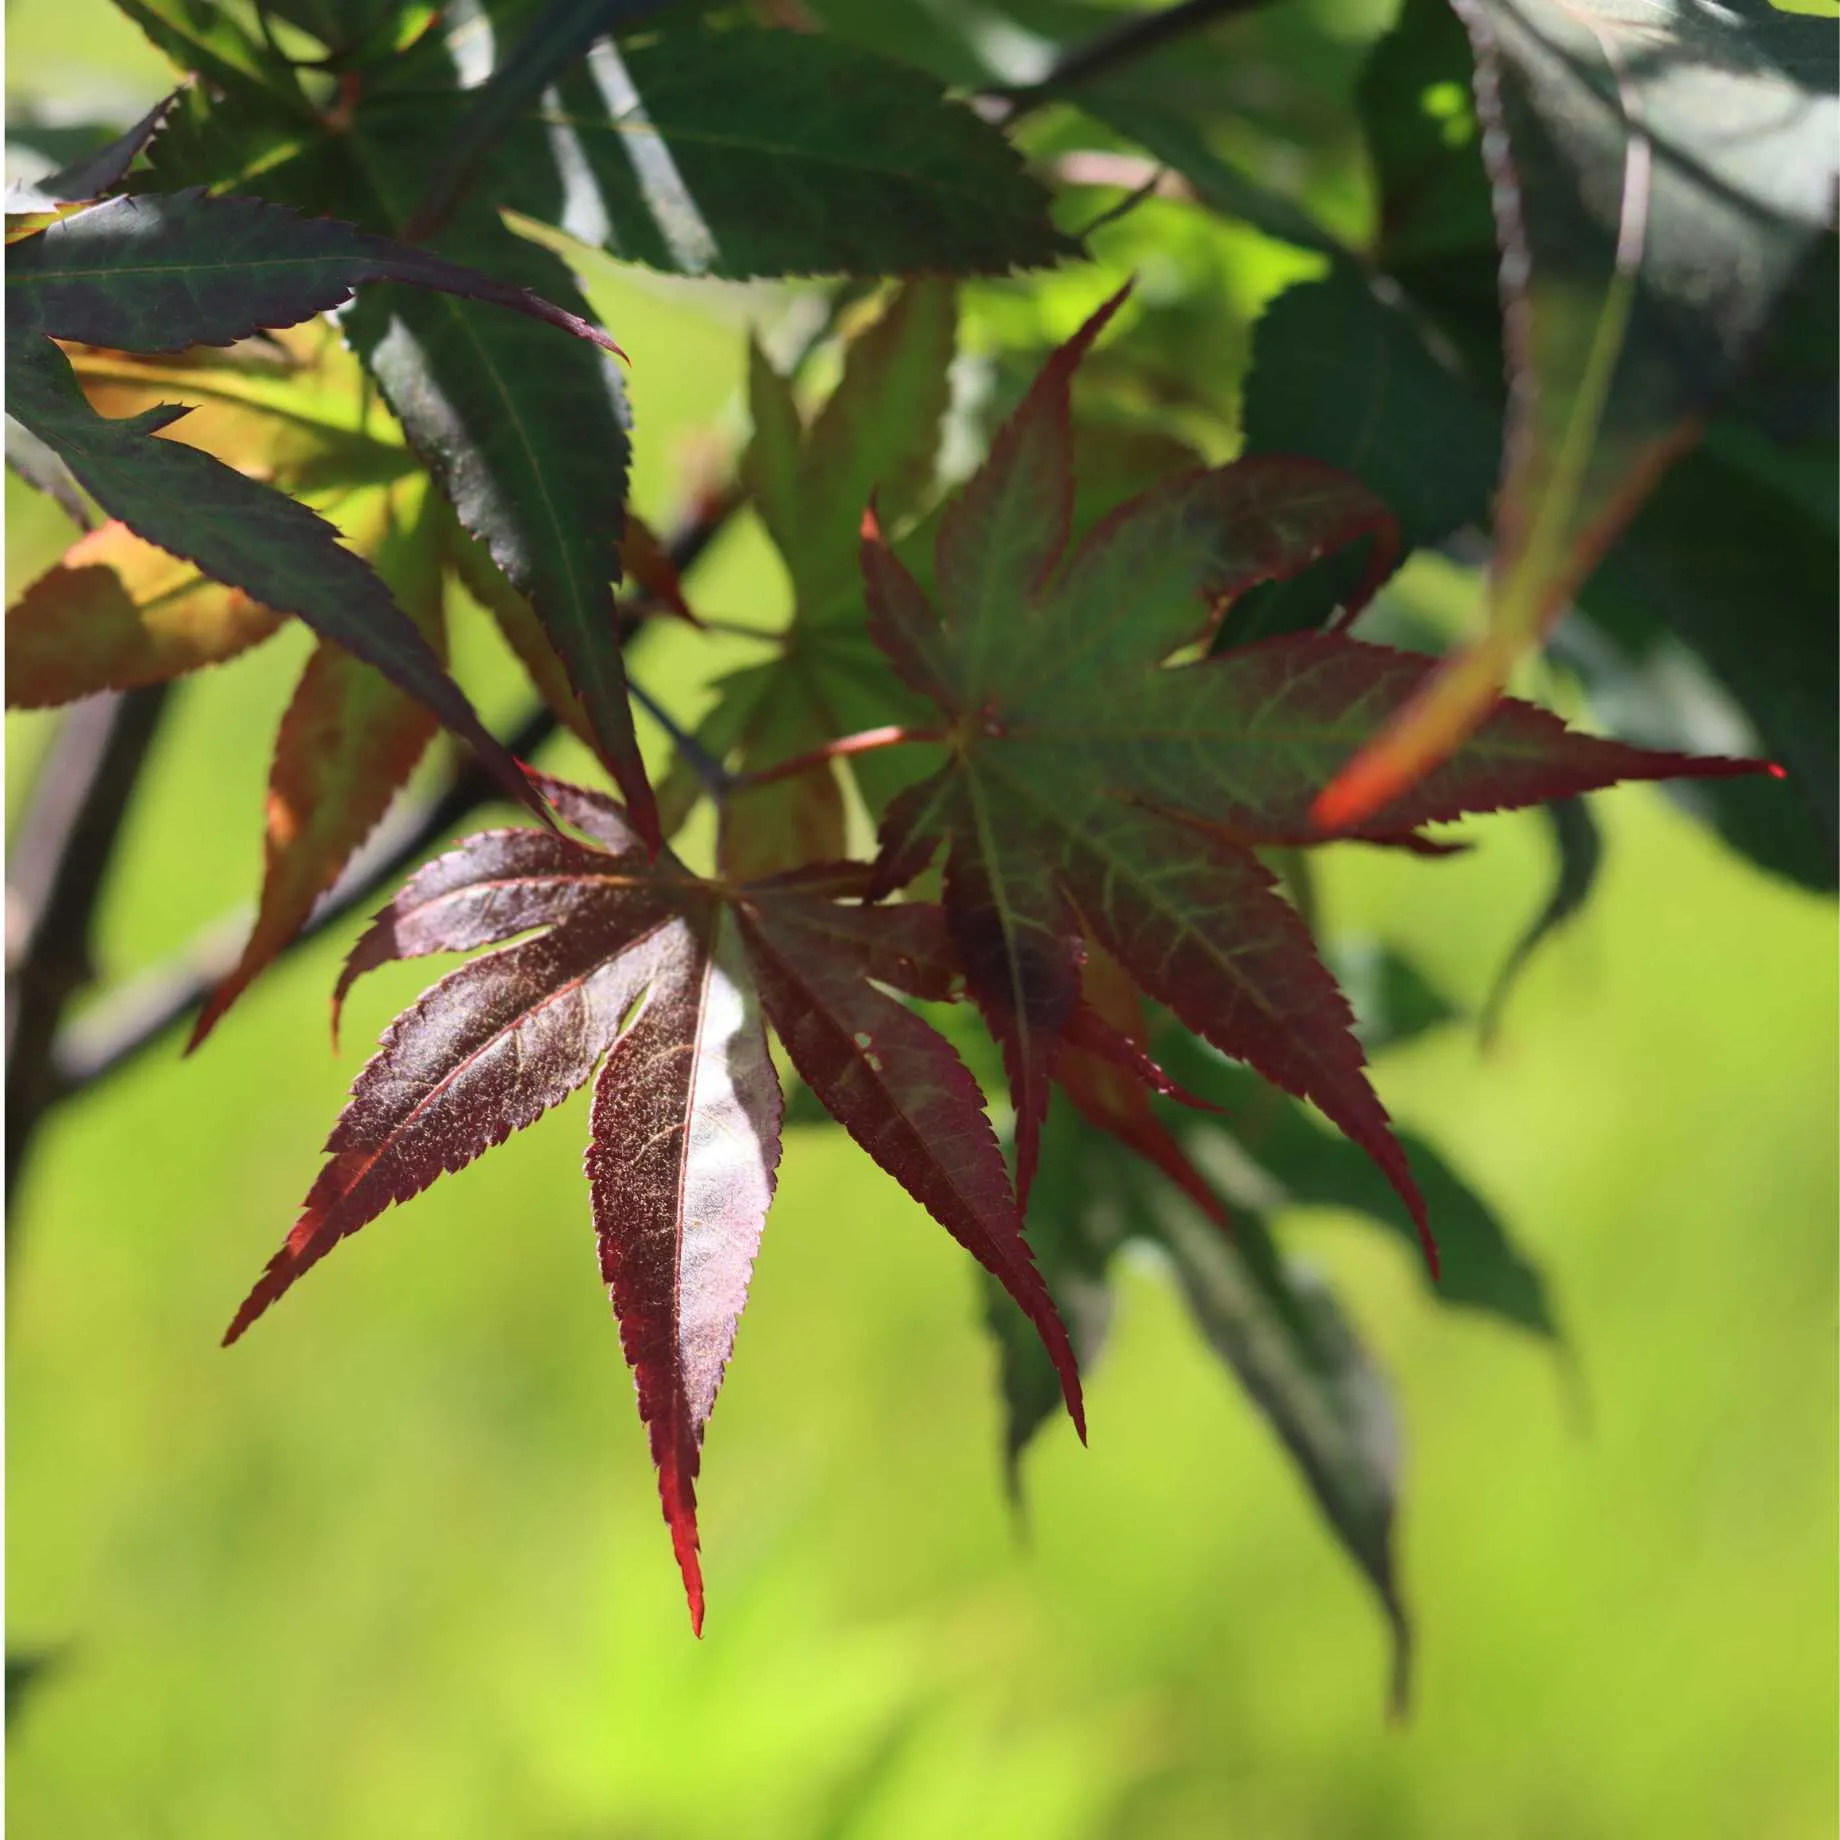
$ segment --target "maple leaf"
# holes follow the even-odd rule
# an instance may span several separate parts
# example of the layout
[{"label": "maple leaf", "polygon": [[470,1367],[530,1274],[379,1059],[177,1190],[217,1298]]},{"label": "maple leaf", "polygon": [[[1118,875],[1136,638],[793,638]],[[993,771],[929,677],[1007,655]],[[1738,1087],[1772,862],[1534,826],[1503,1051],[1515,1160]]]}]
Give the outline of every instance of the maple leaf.
[{"label": "maple leaf", "polygon": [[475,176],[494,201],[546,220],[629,261],[694,275],[998,273],[1055,260],[1078,247],[1052,228],[1043,191],[1001,132],[947,96],[935,80],[842,38],[724,23],[721,29],[631,33],[634,16],[654,9],[658,0],[553,0],[530,23],[486,82],[468,91],[464,112],[431,114],[430,128],[447,140],[405,234],[417,241],[442,222]]},{"label": "maple leaf", "polygon": [[417,872],[354,947],[335,991],[335,1012],[358,977],[383,963],[490,945],[497,949],[442,978],[392,1024],[353,1088],[299,1219],[230,1325],[231,1342],[341,1239],[502,1141],[593,1079],[588,1177],[602,1271],[621,1330],[695,1627],[704,1613],[693,1493],[703,1435],[730,1355],[778,1166],[782,1101],[763,1026],[770,1020],[800,1076],[858,1143],[998,1278],[1039,1332],[1083,1436],[1079,1380],[1065,1331],[1025,1245],[1015,1196],[976,1081],[944,1038],[878,985],[937,1000],[952,994],[957,974],[942,913],[932,905],[862,906],[863,865],[810,869],[740,887],[697,878],[666,852],[653,859],[621,808],[601,795],[536,775],[555,812],[593,841],[525,828],[479,833]]},{"label": "maple leaf", "polygon": [[[1345,759],[1418,691],[1435,664],[1333,632],[1277,638],[1169,669],[1171,655],[1210,634],[1231,597],[1363,537],[1373,545],[1356,608],[1389,565],[1393,526],[1384,506],[1356,482],[1318,463],[1268,456],[1167,478],[1120,506],[1067,555],[1072,503],[1068,395],[1073,372],[1124,296],[1119,293],[1053,356],[940,526],[934,563],[938,611],[866,515],[861,548],[874,636],[907,683],[936,706],[948,723],[946,764],[895,800],[882,823],[878,890],[902,886],[946,844],[945,910],[970,991],[1001,1046],[1017,1113],[1017,1185],[1027,1197],[1052,1077],[1079,1010],[1083,928],[1192,1031],[1321,1110],[1372,1157],[1407,1204],[1435,1270],[1435,1248],[1419,1190],[1368,1080],[1347,1003],[1254,846],[1321,842],[1311,805]],[[1574,733],[1534,706],[1504,700],[1461,749],[1417,785],[1344,833],[1384,844],[1414,841],[1420,826],[1472,811],[1522,805],[1627,779],[1754,772],[1760,764],[1653,753]]]},{"label": "maple leaf", "polygon": [[10,326],[91,344],[152,352],[180,350],[191,344],[227,345],[262,328],[292,326],[349,300],[363,282],[389,280],[465,295],[538,319],[617,353],[607,333],[531,290],[330,218],[301,216],[287,207],[248,197],[213,197],[197,186],[169,194],[149,192],[111,199],[59,220],[16,247],[7,262],[5,284]]},{"label": "maple leaf", "polygon": [[237,656],[278,630],[283,617],[111,522],[75,541],[58,565],[29,585],[7,614],[5,630],[6,704],[13,708],[53,707],[104,691],[160,682]]},{"label": "maple leaf", "polygon": [[134,162],[158,133],[183,93],[176,89],[158,100],[140,119],[112,140],[33,182],[7,186],[4,205],[8,216],[46,211],[61,215],[57,207],[90,202],[116,189]]}]

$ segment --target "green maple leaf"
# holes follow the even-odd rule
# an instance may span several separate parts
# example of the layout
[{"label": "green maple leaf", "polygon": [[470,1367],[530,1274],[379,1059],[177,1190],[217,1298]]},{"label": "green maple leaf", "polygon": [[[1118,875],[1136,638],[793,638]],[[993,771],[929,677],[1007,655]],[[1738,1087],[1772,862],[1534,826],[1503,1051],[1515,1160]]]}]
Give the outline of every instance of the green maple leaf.
[{"label": "green maple leaf", "polygon": [[[1170,668],[1171,656],[1211,631],[1233,596],[1364,537],[1374,544],[1365,581],[1382,576],[1394,546],[1390,514],[1362,485],[1318,463],[1271,456],[1169,476],[1111,513],[1071,553],[1070,378],[1123,296],[1108,302],[1048,364],[939,528],[934,571],[938,610],[866,516],[862,553],[874,635],[904,680],[945,718],[947,758],[934,775],[901,794],[882,821],[880,886],[902,886],[946,844],[945,904],[969,988],[1001,1046],[1017,1112],[1018,1187],[1027,1194],[1057,1059],[1091,1027],[1079,980],[1088,933],[1192,1031],[1321,1110],[1372,1157],[1405,1202],[1435,1263],[1424,1201],[1365,1072],[1348,1005],[1254,846],[1319,843],[1311,806],[1339,767],[1417,691],[1434,664],[1332,631],[1283,637]],[[1504,700],[1451,759],[1347,833],[1378,844],[1415,842],[1418,827],[1471,811],[1525,805],[1626,779],[1753,772],[1759,764],[1652,753],[1571,732],[1546,711]]]}]

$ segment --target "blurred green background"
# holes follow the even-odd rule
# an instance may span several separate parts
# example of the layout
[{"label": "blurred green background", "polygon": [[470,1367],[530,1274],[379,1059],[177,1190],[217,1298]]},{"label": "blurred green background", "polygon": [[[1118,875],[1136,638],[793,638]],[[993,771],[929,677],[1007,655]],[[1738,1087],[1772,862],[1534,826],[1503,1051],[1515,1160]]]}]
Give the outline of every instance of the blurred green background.
[{"label": "blurred green background", "polygon": [[[1416,1710],[1388,1725],[1382,1625],[1276,1447],[1194,1334],[1159,1270],[1132,1266],[1118,1335],[1089,1384],[1090,1450],[1056,1425],[1028,1459],[1029,1525],[1019,1534],[1002,1497],[994,1365],[970,1262],[838,1134],[795,1133],[707,1460],[702,1500],[710,1624],[692,1640],[587,1222],[581,1099],[349,1244],[232,1355],[216,1346],[224,1321],[288,1225],[365,1041],[415,985],[414,971],[359,995],[342,1058],[327,1053],[324,1009],[343,934],[265,979],[195,1062],[167,1047],[54,1118],[13,1213],[8,1400],[8,1647],[49,1658],[11,1730],[7,1812],[22,1836],[391,1837],[861,1836],[868,1840],[1235,1836],[1820,1836],[1835,1832],[1835,945],[1832,907],[1744,867],[1652,790],[1601,797],[1610,863],[1589,913],[1534,961],[1494,1050],[1446,1029],[1382,1063],[1381,1096],[1489,1196],[1548,1275],[1573,1342],[1570,1365],[1513,1333],[1440,1311],[1396,1240],[1325,1212],[1287,1218],[1288,1242],[1326,1268],[1397,1383],[1407,1430],[1402,1566],[1421,1633]],[[307,641],[298,634],[180,690],[108,897],[102,968],[113,979],[156,964],[254,888],[266,752]],[[1330,925],[1387,940],[1473,1008],[1550,876],[1545,831],[1531,816],[1476,826],[1472,855],[1439,865],[1348,850],[1324,859]],[[743,327],[779,311],[773,293],[667,286],[594,262],[594,297],[634,360],[642,509],[665,515],[710,447],[739,433]],[[1204,322],[1187,362],[1243,357],[1246,324],[1297,261],[1157,205],[1091,270],[1047,289],[979,289],[972,339],[1023,346],[1064,330],[1124,265]],[[97,0],[9,6],[11,95],[124,117],[160,86],[160,64]],[[704,609],[758,620],[784,609],[776,562],[744,521],[692,582]],[[54,558],[65,531],[9,478],[8,592]],[[693,714],[701,641],[647,640],[641,670]],[[515,701],[480,633],[460,657],[490,714]],[[7,808],[16,813],[47,723],[14,722]],[[1470,589],[1420,570],[1426,604]]]}]

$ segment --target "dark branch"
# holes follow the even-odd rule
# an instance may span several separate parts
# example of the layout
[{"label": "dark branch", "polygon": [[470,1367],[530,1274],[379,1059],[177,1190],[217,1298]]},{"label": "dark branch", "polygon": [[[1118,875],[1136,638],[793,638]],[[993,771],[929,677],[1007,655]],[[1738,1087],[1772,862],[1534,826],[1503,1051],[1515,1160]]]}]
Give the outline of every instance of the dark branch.
[{"label": "dark branch", "polygon": [[[178,959],[122,986],[57,1033],[50,1061],[60,1097],[70,1095],[126,1066],[193,1015],[240,960],[248,923],[241,914],[224,917],[204,930]],[[368,905],[484,807],[507,796],[501,786],[469,753],[446,790],[436,800],[387,819],[283,953],[288,956]],[[505,743],[520,760],[534,753],[559,727],[555,716],[544,706],[533,712]]]},{"label": "dark branch", "polygon": [[122,825],[166,704],[164,685],[90,699],[65,716],[40,771],[7,868],[7,1064],[5,1178],[9,1201],[41,1118],[64,1093],[55,1069],[53,1042],[69,999],[91,978],[94,920]]},{"label": "dark branch", "polygon": [[632,700],[650,716],[682,756],[709,795],[718,798],[725,796],[732,784],[732,777],[722,763],[707,752],[691,733],[682,728],[658,700],[635,679],[628,676],[627,688]]}]

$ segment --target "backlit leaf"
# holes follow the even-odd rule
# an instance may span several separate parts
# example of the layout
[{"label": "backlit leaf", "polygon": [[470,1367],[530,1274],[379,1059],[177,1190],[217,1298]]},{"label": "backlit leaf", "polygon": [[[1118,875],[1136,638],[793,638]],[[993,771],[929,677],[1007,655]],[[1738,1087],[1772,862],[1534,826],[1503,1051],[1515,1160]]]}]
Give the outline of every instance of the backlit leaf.
[{"label": "backlit leaf", "polygon": [[694,1624],[704,1610],[693,1495],[703,1435],[730,1354],[777,1169],[782,1102],[762,1023],[770,1020],[801,1074],[857,1140],[1002,1282],[1040,1331],[1077,1426],[1082,1407],[1071,1347],[1022,1238],[1019,1212],[975,1081],[943,1038],[876,985],[939,999],[952,993],[958,974],[937,908],[858,905],[868,875],[859,865],[739,887],[697,879],[666,852],[652,858],[618,805],[582,788],[539,781],[558,814],[595,844],[530,829],[480,833],[418,871],[355,946],[335,994],[335,1011],[359,975],[382,964],[440,952],[497,947],[438,981],[386,1030],[380,1051],[360,1074],[299,1220],[229,1327],[232,1341],[342,1238],[476,1157],[594,1079],[588,1174],[602,1267],[634,1376]]},{"label": "backlit leaf", "polygon": [[[751,353],[749,395],[755,432],[743,461],[743,479],[791,578],[795,606],[777,658],[726,678],[719,703],[698,732],[703,746],[739,772],[770,767],[853,732],[902,719],[913,707],[868,641],[857,528],[872,497],[891,521],[907,521],[924,507],[932,481],[958,321],[953,291],[943,282],[919,282],[895,294],[879,318],[849,343],[839,385],[806,429],[789,388],[756,347]],[[729,872],[749,877],[843,854],[845,802],[834,770],[815,770],[787,780],[735,791],[722,804],[719,852]]]},{"label": "backlit leaf", "polygon": [[[279,729],[266,804],[264,880],[254,927],[237,965],[212,994],[197,1019],[188,1048],[197,1048],[236,999],[289,942],[385,813],[436,732],[431,712],[340,646],[323,641],[306,668]],[[424,479],[413,476],[392,486],[372,488],[345,518],[347,531],[361,545],[393,596],[437,652],[445,646],[442,613],[442,550]]]},{"label": "backlit leaf", "polygon": [[57,566],[28,587],[6,616],[6,695],[9,708],[56,706],[101,692],[168,680],[236,656],[274,633],[283,617],[112,522],[76,542]]},{"label": "backlit leaf", "polygon": [[[1392,533],[1385,510],[1359,484],[1316,463],[1266,457],[1167,479],[1122,506],[1066,554],[1071,502],[1067,402],[1071,371],[1111,310],[1110,303],[1049,364],[939,528],[937,613],[868,522],[863,543],[874,636],[906,680],[934,701],[951,743],[940,771],[896,800],[882,826],[881,888],[901,885],[946,844],[946,908],[970,988],[1003,1047],[1017,1114],[1017,1180],[1026,1193],[1049,1085],[1077,1005],[1082,926],[1194,1032],[1320,1108],[1379,1164],[1433,1250],[1422,1198],[1366,1076],[1345,1000],[1251,846],[1317,841],[1310,809],[1355,737],[1375,734],[1435,668],[1428,661],[1335,634],[1297,634],[1165,669],[1171,654],[1210,631],[1226,601],[1259,581],[1285,577],[1358,536],[1374,540],[1368,583],[1386,570]],[[1576,734],[1530,705],[1504,702],[1460,753],[1352,833],[1387,842],[1463,812],[1531,803],[1627,778],[1751,772],[1756,764],[1652,754]]]},{"label": "backlit leaf", "polygon": [[1700,414],[1734,383],[1814,241],[1832,224],[1840,162],[1833,25],[1751,0],[1720,8],[1630,5],[1627,0],[1455,0],[1476,52],[1478,106],[1496,205],[1513,384],[1508,445],[1498,503],[1488,631],[1448,665],[1338,778],[1319,806],[1325,825],[1369,813],[1473,730],[1519,655],[1544,635],[1672,459],[1697,436]]}]

